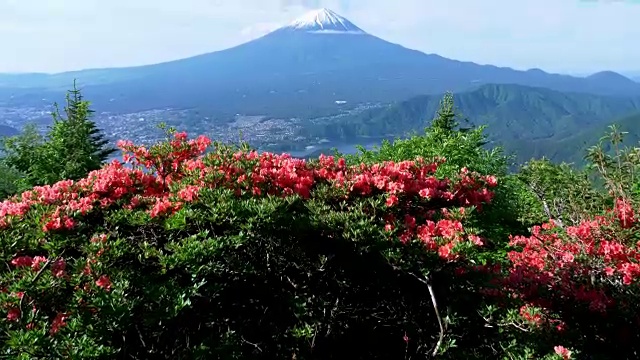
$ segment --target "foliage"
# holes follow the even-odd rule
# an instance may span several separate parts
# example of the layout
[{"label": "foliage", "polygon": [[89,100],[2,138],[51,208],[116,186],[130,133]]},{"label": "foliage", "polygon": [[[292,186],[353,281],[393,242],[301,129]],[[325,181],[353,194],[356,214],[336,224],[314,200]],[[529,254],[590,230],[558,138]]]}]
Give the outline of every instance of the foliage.
[{"label": "foliage", "polygon": [[89,172],[100,168],[102,164],[115,150],[107,146],[107,141],[90,118],[92,111],[89,107],[89,102],[83,100],[81,92],[75,87],[67,93],[65,109],[66,118],[62,118],[56,104],[56,109],[52,114],[54,121],[46,136],[41,136],[33,126],[27,126],[21,135],[2,139],[4,154],[2,161],[5,165],[24,175],[15,185],[19,190],[36,185],[51,184],[64,179],[78,179],[84,177]]},{"label": "foliage", "polygon": [[[612,125],[608,134],[605,135],[597,145],[589,149],[587,157],[591,165],[589,168],[599,176],[602,184],[610,196],[629,199],[639,195],[638,191],[640,182],[640,147],[622,147],[622,143],[626,132],[621,132],[617,125]],[[607,152],[605,148],[606,145],[613,150],[613,153]]]},{"label": "foliage", "polygon": [[[533,227],[531,236],[513,236],[510,243],[513,248],[508,254],[511,266],[504,272],[496,272],[491,293],[500,297],[517,294],[527,312],[536,313],[529,323],[540,331],[555,327],[567,344],[578,344],[583,352],[593,358],[610,358],[612,350],[608,346],[615,342],[621,358],[636,358],[639,350],[636,346],[640,337],[636,324],[639,311],[637,299],[639,294],[638,279],[640,272],[639,242],[640,226],[636,214],[640,206],[640,199],[637,189],[637,177],[640,164],[637,147],[621,148],[623,134],[613,125],[609,133],[586,154],[591,166],[585,171],[576,171],[565,164],[555,165],[545,160],[531,162],[523,168],[519,175],[536,196],[549,220]],[[606,146],[615,150],[611,154],[606,151]]]},{"label": "foliage", "polygon": [[0,162],[0,200],[7,198],[11,195],[16,194],[19,190],[18,185],[22,176],[18,172],[11,168]]},{"label": "foliage", "polygon": [[29,171],[31,167],[37,169],[36,165],[41,159],[41,150],[44,140],[34,125],[26,125],[20,135],[0,139],[0,145],[2,145],[3,156],[1,160],[4,167],[11,169],[18,173],[22,173],[24,176],[16,182],[13,182],[12,188],[19,189],[21,188],[26,189],[30,183],[39,181],[39,173],[35,171]]},{"label": "foliage", "polygon": [[576,170],[567,163],[556,164],[546,159],[531,161],[522,166],[517,176],[525,183],[535,197],[535,206],[530,209],[539,211],[531,213],[531,218],[538,223],[551,219],[560,224],[577,225],[586,219],[605,210],[607,205],[605,196],[594,188],[586,170]]},{"label": "foliage", "polygon": [[438,168],[438,175],[444,177],[452,176],[462,168],[483,174],[491,174],[497,177],[499,184],[495,190],[494,206],[490,206],[482,215],[480,220],[485,236],[493,242],[507,242],[510,233],[522,233],[529,226],[534,224],[531,219],[529,205],[533,205],[534,200],[520,179],[508,174],[508,167],[511,163],[511,158],[505,155],[500,147],[486,148],[487,141],[484,131],[485,127],[459,129],[459,113],[455,106],[452,95],[448,94],[442,100],[435,117],[422,135],[415,134],[406,139],[398,139],[393,142],[383,141],[381,146],[369,151],[360,146],[358,154],[346,157],[350,163],[412,160],[416,158],[433,159],[439,157],[444,157],[447,161]]}]

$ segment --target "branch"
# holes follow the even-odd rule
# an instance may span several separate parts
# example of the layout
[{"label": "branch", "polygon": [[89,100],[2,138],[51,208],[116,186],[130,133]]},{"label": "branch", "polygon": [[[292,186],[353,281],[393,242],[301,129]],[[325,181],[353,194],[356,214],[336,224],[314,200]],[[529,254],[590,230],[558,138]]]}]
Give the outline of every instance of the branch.
[{"label": "branch", "polygon": [[140,330],[137,323],[136,325],[135,323],[135,327],[137,331],[139,338],[142,344],[144,349],[148,348],[147,347],[146,343],[143,338],[142,332]]},{"label": "branch", "polygon": [[255,343],[250,342],[247,340],[242,336],[240,336],[241,341],[252,346],[257,350],[260,352],[264,351]]},{"label": "branch", "polygon": [[520,330],[525,332],[529,332],[530,331],[520,326],[514,322],[508,322],[510,323],[502,324],[498,324],[503,326],[505,325],[509,326],[509,325],[514,327]]},{"label": "branch", "polygon": [[562,221],[560,220],[555,219],[555,218],[552,214],[549,206],[547,202],[544,197],[544,191],[540,190],[539,192],[533,185],[527,184],[529,183],[524,182],[527,187],[534,193],[542,203],[543,207],[543,209],[548,218],[552,220],[556,225],[562,229],[564,229],[564,225]]},{"label": "branch", "polygon": [[[43,273],[46,268],[50,265],[54,258],[49,258],[38,272],[31,282],[32,284],[36,282]],[[23,315],[23,311],[22,307],[24,299],[27,294],[25,291],[22,296],[19,303],[20,317],[22,318]],[[55,257],[56,260],[62,258],[62,256],[65,252],[65,250],[63,250],[60,254],[59,256]]]},{"label": "branch", "polygon": [[[495,323],[495,325],[500,327],[507,326],[512,326],[524,332],[529,332],[529,330],[524,328],[512,321],[511,322],[505,323]],[[495,326],[491,325],[491,320],[484,317],[484,316],[480,316],[486,321],[485,327],[489,327],[492,328]]]},{"label": "branch", "polygon": [[560,217],[561,218],[564,211],[565,205],[564,201],[556,199],[553,202],[555,210],[557,214],[557,219],[554,218],[554,223],[561,228],[564,229],[564,225],[561,219],[560,221]]},{"label": "branch", "polygon": [[[433,351],[432,356],[436,356],[444,338],[444,334],[445,330],[443,322],[441,317],[439,311],[435,295],[431,282],[431,278],[430,276],[426,279],[420,277],[413,273],[407,273],[412,276],[419,281],[427,286],[433,306],[437,319],[439,326],[440,331],[438,340]],[[392,265],[393,268],[400,269],[398,268]]]},{"label": "branch", "polygon": [[[42,274],[46,268],[50,265],[50,264],[52,260],[50,257],[45,263],[38,272],[31,282],[32,284],[36,282]],[[19,304],[20,315],[21,319],[23,315],[23,308],[22,310],[24,298],[28,295],[25,291],[20,299]]]},{"label": "branch", "polygon": [[436,300],[434,291],[431,284],[430,280],[427,280],[427,284],[428,288],[431,298],[436,315],[439,324],[440,330],[439,338],[437,342],[433,352],[433,356],[436,356],[441,345],[444,337],[444,326],[440,315],[439,312]]}]

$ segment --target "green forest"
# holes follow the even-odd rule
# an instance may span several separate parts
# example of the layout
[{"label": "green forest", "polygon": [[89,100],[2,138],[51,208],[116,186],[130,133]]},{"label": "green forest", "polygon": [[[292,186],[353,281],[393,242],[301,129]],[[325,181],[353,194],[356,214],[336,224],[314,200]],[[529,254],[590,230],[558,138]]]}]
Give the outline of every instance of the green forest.
[{"label": "green forest", "polygon": [[[500,145],[508,155],[513,155],[516,163],[523,163],[533,158],[545,157],[556,162],[566,162],[584,166],[584,150],[598,143],[610,124],[615,123],[621,130],[629,132],[627,141],[634,143],[640,139],[640,97],[617,97],[580,93],[560,92],[549,89],[512,84],[489,84],[453,95],[458,119],[463,127],[486,127],[486,134],[492,145]],[[407,134],[428,126],[439,107],[443,95],[425,95],[381,107],[377,107],[349,116],[340,117],[338,121],[317,122],[300,130],[302,136],[326,138],[335,141],[357,142],[371,138],[386,138],[403,137]]]}]

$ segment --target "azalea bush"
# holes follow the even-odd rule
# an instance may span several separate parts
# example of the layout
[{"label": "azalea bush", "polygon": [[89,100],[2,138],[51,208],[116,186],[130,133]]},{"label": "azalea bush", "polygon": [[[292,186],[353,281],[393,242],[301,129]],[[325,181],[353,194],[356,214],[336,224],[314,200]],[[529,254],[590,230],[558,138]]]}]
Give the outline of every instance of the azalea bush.
[{"label": "azalea bush", "polygon": [[[303,356],[337,356],[334,346],[346,346],[376,358],[401,353],[426,353],[442,340],[442,320],[431,303],[431,285],[416,289],[416,284],[429,284],[431,274],[470,253],[484,241],[475,228],[464,226],[465,220],[492,200],[496,179],[463,169],[451,178],[438,179],[434,174],[445,159],[392,162],[348,166],[344,159],[323,156],[313,162],[216,144],[210,153],[203,155],[212,142],[203,136],[189,141],[185,133],[175,133],[169,141],[147,148],[127,142],[119,143],[128,165],[115,161],[77,181],[62,181],[49,186],[36,187],[6,201],[0,206],[1,252],[8,266],[1,273],[4,355],[19,357],[184,357]],[[374,338],[385,339],[380,347],[363,346]]]},{"label": "azalea bush", "polygon": [[[637,358],[640,352],[639,314],[640,238],[640,223],[637,216],[640,203],[636,187],[640,166],[639,147],[621,148],[622,135],[614,127],[599,145],[589,150],[586,158],[591,162],[586,173],[574,171],[565,164],[555,165],[545,161],[534,161],[527,165],[519,175],[531,188],[542,209],[549,217],[547,221],[532,227],[530,234],[510,236],[508,261],[498,266],[482,267],[488,275],[490,285],[479,291],[495,298],[496,303],[486,306],[483,316],[491,326],[508,327],[514,330],[514,343],[535,345],[534,339],[562,342],[562,349],[556,353],[562,356],[594,359]],[[530,354],[532,350],[520,347],[517,351],[524,356]],[[571,346],[574,351],[569,350],[564,346]]]},{"label": "azalea bush", "polygon": [[519,344],[529,341],[529,346],[544,346],[544,342],[561,341],[564,346],[580,349],[585,358],[598,359],[610,359],[614,352],[618,358],[637,358],[640,333],[637,329],[640,314],[638,279],[640,275],[640,260],[639,243],[640,225],[634,217],[634,210],[623,200],[619,200],[611,213],[604,216],[598,216],[574,226],[560,227],[554,220],[534,227],[530,236],[513,236],[510,245],[513,250],[508,253],[508,265],[503,268],[492,267],[481,269],[489,275],[489,286],[479,291],[494,298],[495,303],[484,308],[483,315],[489,326],[510,327]]}]

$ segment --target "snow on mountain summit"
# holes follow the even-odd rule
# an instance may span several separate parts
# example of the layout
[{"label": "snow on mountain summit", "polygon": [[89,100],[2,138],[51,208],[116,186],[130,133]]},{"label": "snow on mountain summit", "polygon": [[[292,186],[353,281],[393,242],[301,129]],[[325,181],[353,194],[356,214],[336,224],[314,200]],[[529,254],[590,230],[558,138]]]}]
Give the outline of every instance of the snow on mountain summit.
[{"label": "snow on mountain summit", "polygon": [[365,32],[361,29],[345,18],[339,15],[330,9],[322,8],[307,13],[295,20],[283,29],[317,33],[351,34],[365,34]]}]

